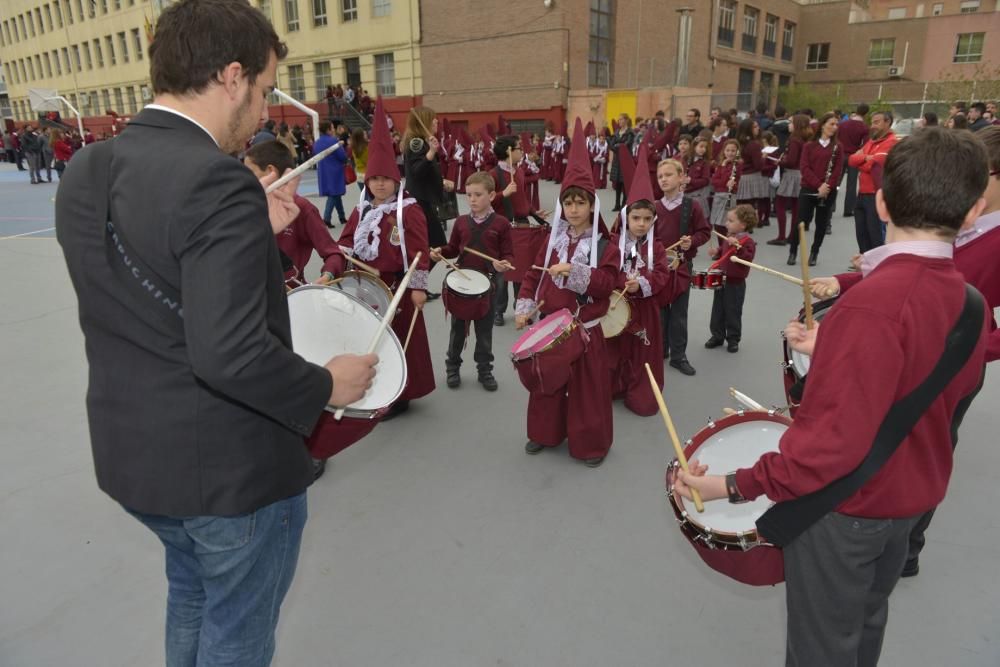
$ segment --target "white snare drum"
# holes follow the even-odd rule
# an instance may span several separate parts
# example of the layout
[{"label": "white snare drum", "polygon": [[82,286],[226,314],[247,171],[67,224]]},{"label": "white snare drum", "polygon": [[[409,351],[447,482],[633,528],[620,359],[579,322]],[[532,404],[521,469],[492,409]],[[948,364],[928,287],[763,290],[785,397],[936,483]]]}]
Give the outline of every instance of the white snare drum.
[{"label": "white snare drum", "polygon": [[[380,324],[380,316],[358,298],[347,292],[329,286],[305,285],[287,294],[293,347],[295,352],[310,362],[322,365],[327,363],[332,357],[343,354],[364,354]],[[381,409],[388,407],[402,395],[407,382],[407,368],[402,345],[392,329],[387,328],[376,351],[380,359],[373,385],[361,400],[347,407],[345,414],[350,417],[372,417]]]},{"label": "white snare drum", "polygon": [[632,319],[631,306],[621,291],[616,290],[612,292],[610,299],[611,303],[607,312],[600,320],[600,325],[605,338],[613,338],[623,333],[628,326]]},{"label": "white snare drum", "polygon": [[492,309],[492,282],[489,276],[481,272],[463,267],[460,274],[457,270],[448,271],[444,280],[444,302],[447,309],[455,318],[467,321],[474,321],[486,316]]},{"label": "white snare drum", "polygon": [[353,296],[370,308],[382,318],[385,314],[391,302],[393,294],[387,285],[378,277],[364,271],[349,270],[344,273],[341,280],[332,286]]}]

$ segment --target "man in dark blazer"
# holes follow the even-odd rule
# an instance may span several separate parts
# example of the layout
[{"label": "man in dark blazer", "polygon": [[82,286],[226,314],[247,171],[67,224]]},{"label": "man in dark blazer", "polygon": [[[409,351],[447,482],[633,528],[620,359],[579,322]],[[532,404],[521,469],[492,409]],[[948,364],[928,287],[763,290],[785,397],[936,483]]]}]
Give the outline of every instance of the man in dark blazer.
[{"label": "man in dark blazer", "polygon": [[166,649],[168,665],[269,665],[279,606],[292,581],[306,514],[305,490],[314,478],[305,441],[326,405],[346,405],[359,399],[371,383],[376,356],[343,355],[322,366],[308,363],[291,350],[290,324],[275,233],[299,213],[288,190],[266,195],[261,183],[234,157],[266,116],[266,96],[275,83],[277,60],[287,53],[267,19],[242,0],[181,0],[163,11],[149,52],[155,101],[134,118],[118,138],[84,148],[69,165],[57,195],[56,228],[78,299],[89,367],[87,406],[98,486],[156,533],[165,546],[169,588]]}]

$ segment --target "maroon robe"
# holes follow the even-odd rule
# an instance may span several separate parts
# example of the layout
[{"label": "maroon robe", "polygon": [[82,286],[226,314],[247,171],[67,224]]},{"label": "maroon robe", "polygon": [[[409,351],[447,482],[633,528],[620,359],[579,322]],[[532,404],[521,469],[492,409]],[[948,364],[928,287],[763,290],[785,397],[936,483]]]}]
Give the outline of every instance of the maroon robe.
[{"label": "maroon robe", "polygon": [[[396,221],[396,213],[387,216],[383,215],[379,224],[380,242],[378,256],[372,260],[362,260],[380,271],[381,278],[393,291],[418,251],[422,254],[416,273],[424,272],[411,280],[411,286],[400,302],[399,311],[394,318],[391,325],[401,343],[405,342],[414,309],[411,294],[414,289],[426,290],[426,277],[431,268],[427,235],[427,224],[421,208],[416,203],[405,207],[403,221],[407,255],[404,261],[400,244],[392,244],[391,237]],[[406,356],[408,379],[407,386],[399,400],[411,400],[425,396],[435,389],[433,370],[424,318],[422,311],[417,317]],[[354,208],[341,236],[340,243],[347,247],[353,247],[355,231],[360,221],[358,209]]]},{"label": "maroon robe", "polygon": [[596,141],[591,152],[593,177],[596,189],[605,189],[607,186],[607,182],[610,148],[606,141],[603,145]]},{"label": "maroon robe", "polygon": [[[664,385],[660,307],[675,300],[687,287],[689,281],[668,268],[667,254],[659,241],[653,240],[653,268],[646,266],[647,254],[647,242],[637,243],[635,258],[626,257],[623,268],[619,269],[616,289],[624,291],[624,284],[639,263],[638,276],[642,278],[640,291],[623,297],[631,310],[631,321],[623,333],[607,340],[609,364],[613,398],[624,398],[625,406],[639,416],[649,416],[658,413],[658,405],[652,391],[645,368],[648,362],[661,391]],[[616,235],[610,242],[617,252],[619,239]],[[644,294],[644,288],[648,288],[649,294]]]},{"label": "maroon robe", "polygon": [[[585,332],[589,339],[586,351],[573,365],[571,376],[565,392],[549,395],[534,392],[529,395],[527,419],[527,432],[529,440],[548,447],[555,447],[567,439],[570,455],[583,460],[606,456],[613,442],[613,422],[606,342],[599,326],[599,319],[606,313],[610,303],[609,297],[617,280],[618,248],[609,243],[595,270],[588,265],[575,265],[574,273],[590,277],[583,293],[590,303],[579,306],[576,293],[567,287],[575,276],[566,279],[566,287],[560,289],[548,275],[536,270],[527,270],[519,295],[519,308],[532,308],[538,291],[537,300],[545,302],[541,310],[542,317],[566,307],[577,315],[578,325],[592,324]],[[539,266],[559,263],[558,255],[554,250],[548,259],[544,246],[534,261]],[[570,242],[567,256],[572,258],[578,242]]]},{"label": "maroon robe", "polygon": [[327,229],[317,208],[312,203],[296,194],[293,200],[301,212],[292,223],[275,237],[279,249],[291,259],[296,273],[294,277],[305,283],[304,271],[314,249],[324,261],[322,271],[329,272],[336,276],[342,274],[345,268],[343,254],[337,243],[334,242]]},{"label": "maroon robe", "polygon": [[553,180],[554,176],[554,137],[549,136],[542,142],[540,154],[542,156],[541,177],[546,180]]}]

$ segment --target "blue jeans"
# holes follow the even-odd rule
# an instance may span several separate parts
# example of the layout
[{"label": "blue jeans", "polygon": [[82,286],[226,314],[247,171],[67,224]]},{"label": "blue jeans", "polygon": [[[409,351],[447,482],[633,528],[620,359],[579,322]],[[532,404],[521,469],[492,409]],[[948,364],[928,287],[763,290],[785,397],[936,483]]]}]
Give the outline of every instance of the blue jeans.
[{"label": "blue jeans", "polygon": [[331,217],[334,207],[337,211],[339,216],[339,221],[342,223],[346,222],[346,217],[342,201],[342,195],[329,195],[327,199],[323,217],[324,222],[328,224],[331,222]]},{"label": "blue jeans", "polygon": [[293,580],[307,511],[306,494],[302,493],[237,517],[204,516],[177,518],[144,514],[127,510],[156,534],[165,546],[168,587],[165,646],[167,667],[267,667],[271,662],[275,647],[275,632],[281,603]]}]

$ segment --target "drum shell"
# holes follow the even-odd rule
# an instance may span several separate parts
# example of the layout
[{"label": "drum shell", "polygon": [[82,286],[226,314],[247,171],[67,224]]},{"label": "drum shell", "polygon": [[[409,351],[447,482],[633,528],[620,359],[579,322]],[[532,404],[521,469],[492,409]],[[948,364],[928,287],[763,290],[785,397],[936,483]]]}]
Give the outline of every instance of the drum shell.
[{"label": "drum shell", "polygon": [[[624,296],[618,297],[622,294],[619,290],[612,291],[611,302],[614,306],[614,310],[609,306],[608,314],[601,318],[601,330],[605,338],[613,338],[618,336],[627,331],[634,318],[630,301]],[[624,324],[618,329],[617,322],[613,322],[609,315],[613,312],[618,315],[624,314]]]},{"label": "drum shell", "polygon": [[317,459],[325,459],[331,457],[367,436],[378,424],[380,420],[381,413],[371,413],[358,416],[351,416],[345,415],[340,421],[336,421],[330,412],[324,411],[312,433],[306,441],[311,457]]},{"label": "drum shell", "polygon": [[571,376],[572,366],[583,354],[587,346],[589,335],[579,323],[574,323],[573,327],[551,346],[542,351],[523,358],[511,358],[523,386],[530,392],[545,395],[553,395],[565,389]]},{"label": "drum shell", "polygon": [[692,287],[697,289],[714,290],[722,289],[725,285],[725,274],[718,270],[713,270],[709,271],[699,271],[692,273],[691,282]]},{"label": "drum shell", "polygon": [[442,297],[445,308],[454,318],[465,321],[475,321],[487,316],[492,311],[494,288],[491,280],[489,290],[482,294],[473,296],[460,293],[450,287],[446,281],[443,286]]},{"label": "drum shell", "polygon": [[[800,375],[793,362],[792,351],[786,339],[782,335],[782,344],[784,361],[782,365],[783,373],[783,382],[787,405],[789,405],[789,414],[794,418],[797,406],[801,401],[801,393],[804,389],[804,383],[806,375]],[[819,322],[827,313],[831,307],[836,303],[837,297],[814,303],[813,308],[814,319]],[[798,318],[799,322],[805,322],[805,311],[801,308]],[[798,396],[792,395],[797,392]]]}]

